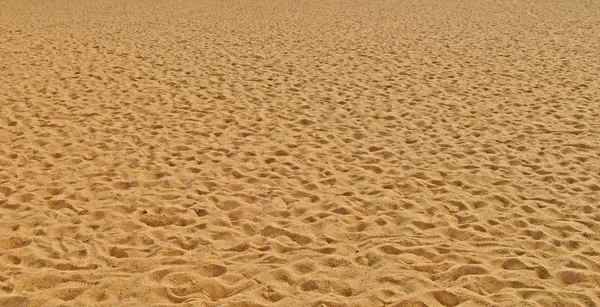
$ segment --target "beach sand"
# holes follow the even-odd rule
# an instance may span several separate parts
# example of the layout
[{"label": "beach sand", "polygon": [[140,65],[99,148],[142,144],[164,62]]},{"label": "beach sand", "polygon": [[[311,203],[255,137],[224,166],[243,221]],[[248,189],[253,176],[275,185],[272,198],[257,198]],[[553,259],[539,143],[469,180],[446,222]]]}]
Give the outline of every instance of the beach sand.
[{"label": "beach sand", "polygon": [[4,0],[0,4],[0,306],[600,306],[600,3],[592,0],[500,1],[231,0],[56,1]]}]

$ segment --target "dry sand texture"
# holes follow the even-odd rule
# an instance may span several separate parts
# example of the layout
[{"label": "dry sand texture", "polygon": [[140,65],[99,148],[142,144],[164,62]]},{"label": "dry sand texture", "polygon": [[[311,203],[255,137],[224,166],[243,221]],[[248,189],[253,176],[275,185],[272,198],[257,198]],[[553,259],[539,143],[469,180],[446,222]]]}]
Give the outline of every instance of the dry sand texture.
[{"label": "dry sand texture", "polygon": [[471,1],[364,0],[80,1],[1,0],[0,11],[0,306],[336,306],[600,306],[600,5],[597,0]]}]

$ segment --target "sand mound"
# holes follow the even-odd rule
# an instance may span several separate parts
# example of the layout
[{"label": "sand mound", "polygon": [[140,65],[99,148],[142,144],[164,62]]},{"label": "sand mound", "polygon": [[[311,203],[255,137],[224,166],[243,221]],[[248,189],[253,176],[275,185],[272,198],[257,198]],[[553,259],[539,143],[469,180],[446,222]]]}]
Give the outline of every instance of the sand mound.
[{"label": "sand mound", "polygon": [[595,306],[600,305],[600,81],[600,8],[597,1],[344,1],[65,1],[8,0],[0,3],[0,306]]}]

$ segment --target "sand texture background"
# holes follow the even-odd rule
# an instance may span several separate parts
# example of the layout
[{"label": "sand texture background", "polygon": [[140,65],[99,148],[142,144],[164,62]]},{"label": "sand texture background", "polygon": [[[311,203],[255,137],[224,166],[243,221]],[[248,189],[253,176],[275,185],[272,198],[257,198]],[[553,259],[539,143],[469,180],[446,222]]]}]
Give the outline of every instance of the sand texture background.
[{"label": "sand texture background", "polygon": [[135,0],[65,1],[4,0],[0,2],[0,306],[575,306],[600,306],[600,2],[589,0],[506,1],[328,0],[201,0]]}]

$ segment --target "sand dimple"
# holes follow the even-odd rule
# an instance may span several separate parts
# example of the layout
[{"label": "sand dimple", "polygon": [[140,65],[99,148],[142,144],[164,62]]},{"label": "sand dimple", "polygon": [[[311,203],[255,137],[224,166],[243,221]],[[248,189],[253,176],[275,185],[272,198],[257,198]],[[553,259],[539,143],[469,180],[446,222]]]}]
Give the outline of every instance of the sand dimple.
[{"label": "sand dimple", "polygon": [[600,306],[600,238],[600,108],[599,91],[600,5],[593,1],[463,1],[455,0],[227,1],[206,0],[126,1],[61,1],[4,0],[0,10],[0,306],[148,306],[153,305],[244,306]]},{"label": "sand dimple", "polygon": [[11,133],[6,131],[0,130],[0,142],[7,142],[11,140],[13,136],[12,135]]}]

